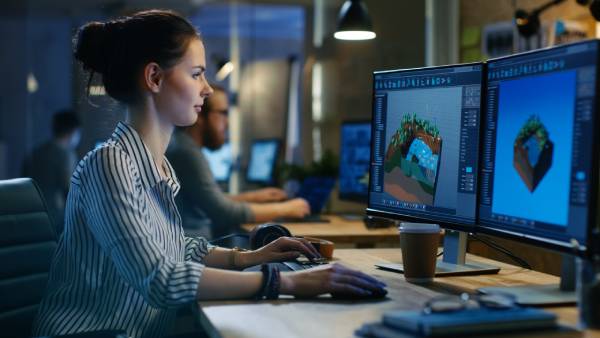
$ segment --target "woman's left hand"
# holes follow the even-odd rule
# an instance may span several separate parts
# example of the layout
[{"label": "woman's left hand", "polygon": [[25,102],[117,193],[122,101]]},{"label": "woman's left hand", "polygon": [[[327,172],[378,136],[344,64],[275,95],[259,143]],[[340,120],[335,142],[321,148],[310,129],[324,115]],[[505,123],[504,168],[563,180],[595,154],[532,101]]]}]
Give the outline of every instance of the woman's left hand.
[{"label": "woman's left hand", "polygon": [[274,241],[256,250],[249,252],[246,261],[249,263],[248,266],[260,264],[268,262],[274,262],[292,260],[298,258],[301,254],[306,256],[310,260],[321,257],[319,253],[310,242],[303,238],[289,237],[280,237]]}]

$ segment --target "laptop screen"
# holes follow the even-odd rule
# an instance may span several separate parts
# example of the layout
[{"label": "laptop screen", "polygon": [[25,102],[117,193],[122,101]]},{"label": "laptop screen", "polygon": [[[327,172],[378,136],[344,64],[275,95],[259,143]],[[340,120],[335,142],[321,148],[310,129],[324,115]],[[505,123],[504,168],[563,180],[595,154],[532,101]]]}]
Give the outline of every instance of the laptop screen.
[{"label": "laptop screen", "polygon": [[279,148],[279,140],[273,139],[268,140],[257,140],[252,143],[250,153],[250,157],[247,172],[246,181],[266,184],[274,182],[274,174]]}]

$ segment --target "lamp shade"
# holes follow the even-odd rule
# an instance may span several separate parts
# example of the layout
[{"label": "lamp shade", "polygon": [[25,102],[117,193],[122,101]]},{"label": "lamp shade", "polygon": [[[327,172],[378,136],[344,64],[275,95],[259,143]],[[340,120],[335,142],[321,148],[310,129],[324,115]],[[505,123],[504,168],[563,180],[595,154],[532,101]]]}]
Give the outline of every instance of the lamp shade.
[{"label": "lamp shade", "polygon": [[367,40],[375,38],[376,34],[373,32],[371,19],[370,18],[366,7],[361,0],[347,0],[342,6],[338,18],[338,25],[337,30],[334,35],[335,39],[346,40]]}]

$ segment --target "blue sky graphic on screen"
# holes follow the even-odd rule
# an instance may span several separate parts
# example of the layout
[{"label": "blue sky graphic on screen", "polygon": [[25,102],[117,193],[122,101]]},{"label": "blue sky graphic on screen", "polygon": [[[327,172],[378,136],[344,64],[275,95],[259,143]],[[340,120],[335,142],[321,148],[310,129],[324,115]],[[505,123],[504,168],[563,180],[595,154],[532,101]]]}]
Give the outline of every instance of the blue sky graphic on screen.
[{"label": "blue sky graphic on screen", "polygon": [[214,151],[208,149],[203,147],[202,151],[209,164],[209,166],[213,175],[217,181],[222,182],[228,181],[230,176],[233,160],[230,143],[225,143],[222,147]]},{"label": "blue sky graphic on screen", "polygon": [[[569,196],[574,112],[576,71],[566,71],[557,73],[502,82],[499,89],[497,133],[494,174],[494,184],[492,208],[493,213],[512,216],[559,225],[567,226],[568,220]],[[533,137],[525,138],[519,143],[519,133],[531,123],[542,126],[536,128],[538,136],[545,130],[549,142],[544,143],[554,148],[550,151],[540,149],[540,138]],[[531,164],[538,163],[537,177],[532,177],[530,182],[524,175],[527,160]],[[518,148],[528,149],[524,153],[527,158],[520,158]]]},{"label": "blue sky graphic on screen", "polygon": [[277,141],[257,141],[252,144],[249,164],[247,174],[247,179],[251,181],[263,182],[268,183],[274,181],[273,175],[274,167],[277,155],[278,145]]},{"label": "blue sky graphic on screen", "polygon": [[341,129],[341,142],[339,176],[339,191],[341,199],[353,199],[366,201],[368,190],[369,175],[370,153],[371,125],[369,121],[362,123],[343,123]]}]

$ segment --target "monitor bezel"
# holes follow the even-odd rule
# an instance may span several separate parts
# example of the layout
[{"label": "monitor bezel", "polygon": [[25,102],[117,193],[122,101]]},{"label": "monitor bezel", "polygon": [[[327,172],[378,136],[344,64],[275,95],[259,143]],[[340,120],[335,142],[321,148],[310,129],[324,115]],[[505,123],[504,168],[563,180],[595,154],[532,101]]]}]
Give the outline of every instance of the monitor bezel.
[{"label": "monitor bezel", "polygon": [[[378,209],[370,206],[371,188],[372,180],[369,180],[369,186],[367,200],[366,214],[370,216],[376,216],[401,221],[412,222],[435,223],[446,229],[461,231],[469,233],[475,232],[477,226],[478,214],[478,204],[476,204],[475,213],[475,217],[473,223],[462,223],[439,219],[419,216],[400,212],[392,212]],[[484,90],[486,70],[483,62],[473,62],[469,63],[423,67],[378,71],[372,72],[372,86],[371,105],[372,109],[371,118],[371,151],[371,163],[373,163],[374,130],[373,119],[373,107],[375,103],[375,76],[382,74],[398,72],[403,72],[407,73],[415,71],[421,71],[442,69],[475,66],[481,66],[481,90]],[[479,129],[478,152],[481,145],[482,122],[480,118],[479,125]],[[483,100],[480,100],[480,117],[483,110]],[[478,189],[476,195],[476,203],[479,202]],[[479,176],[479,172],[480,162],[477,165],[477,172]],[[477,187],[479,184],[479,179],[477,176]]]},{"label": "monitor bezel", "polygon": [[[361,203],[368,203],[368,196],[369,192],[368,189],[365,196],[355,193],[342,193],[340,189],[339,182],[338,178],[338,199],[342,201],[354,202]],[[343,143],[342,142],[343,133],[342,131],[343,127],[347,125],[351,125],[366,124],[372,127],[371,123],[372,123],[371,119],[358,119],[356,120],[346,120],[341,122],[340,127],[340,147],[339,151],[341,157]],[[341,177],[341,164],[338,170],[338,176]],[[369,140],[369,147],[371,147],[371,143]],[[370,165],[368,170],[370,175]],[[370,182],[369,185],[370,188]]]},{"label": "monitor bezel", "polygon": [[[246,182],[256,184],[273,184],[276,180],[276,174],[275,170],[280,156],[281,149],[281,145],[282,141],[278,138],[258,138],[252,140],[249,150],[249,156],[248,161],[245,172],[246,172],[245,178]],[[258,180],[250,178],[249,173],[250,166],[252,159],[252,150],[254,145],[258,143],[263,143],[265,142],[274,142],[276,145],[275,158],[271,166],[271,178],[267,180]]]},{"label": "monitor bezel", "polygon": [[[488,223],[482,223],[479,215],[481,194],[481,187],[478,187],[477,226],[476,232],[480,233],[509,239],[560,252],[574,255],[582,257],[587,257],[592,255],[598,250],[593,243],[594,230],[598,228],[598,215],[592,211],[600,207],[598,204],[599,164],[600,132],[595,132],[592,141],[592,161],[590,183],[590,192],[588,209],[587,214],[587,224],[586,235],[585,250],[575,248],[569,243],[557,240],[499,229],[495,225]],[[543,53],[553,50],[570,47],[582,44],[595,43],[597,48],[596,65],[596,78],[595,85],[597,91],[600,84],[600,71],[599,67],[600,57],[600,40],[594,39],[590,39],[572,43],[544,48],[517,54],[490,59],[486,64],[485,70],[487,71],[488,62],[495,62],[525,56]],[[599,100],[598,95],[593,99],[594,105],[594,114],[592,118],[592,125],[598,124],[598,116],[599,110],[598,106]],[[484,130],[484,122],[487,115],[487,109],[484,109],[480,127],[480,146],[483,150],[483,140],[481,137]],[[485,80],[486,87],[485,98],[482,102],[487,101],[487,77]],[[482,163],[483,153],[480,149],[479,163]]]}]

